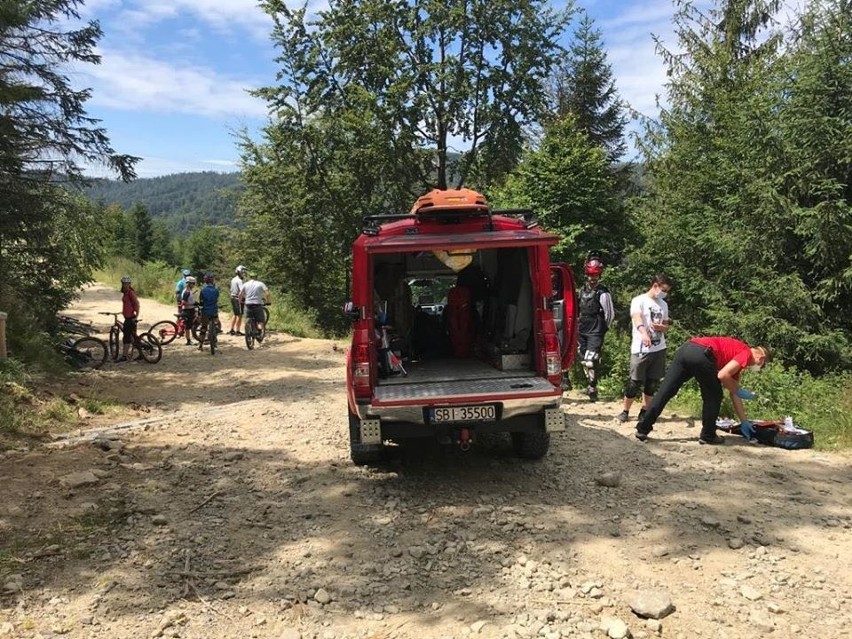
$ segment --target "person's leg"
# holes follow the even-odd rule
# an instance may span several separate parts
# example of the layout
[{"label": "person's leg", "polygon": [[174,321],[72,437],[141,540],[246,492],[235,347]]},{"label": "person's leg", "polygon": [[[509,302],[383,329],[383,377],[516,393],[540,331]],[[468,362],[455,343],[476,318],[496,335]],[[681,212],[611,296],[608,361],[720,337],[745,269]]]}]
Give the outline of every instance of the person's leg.
[{"label": "person's leg", "polygon": [[686,382],[693,377],[692,367],[693,349],[698,349],[698,356],[703,357],[700,347],[688,342],[677,350],[672,363],[663,380],[659,389],[655,394],[645,413],[637,423],[636,430],[638,435],[646,435],[652,430],[655,423],[664,408]]},{"label": "person's leg", "polygon": [[134,330],[134,324],[133,320],[125,319],[124,322],[122,338],[122,354],[124,360],[129,360],[131,348],[133,342]]},{"label": "person's leg", "polygon": [[623,398],[623,410],[617,419],[623,423],[628,421],[630,408],[644,383],[647,365],[646,367],[647,354],[631,354],[630,363],[629,376],[625,388]]},{"label": "person's leg", "polygon": [[665,374],[666,354],[666,349],[649,353],[645,370],[643,390],[643,406],[639,414],[640,419],[646,413],[654,396],[656,393]]},{"label": "person's leg", "polygon": [[192,328],[195,316],[195,309],[184,309],[184,319],[186,327],[185,331],[186,345],[192,345],[193,343],[191,339],[192,335]]},{"label": "person's leg", "polygon": [[700,435],[701,440],[712,442],[717,441],[716,424],[720,410],[723,394],[723,389],[718,377],[715,363],[708,359],[708,364],[696,371],[695,376],[700,388],[702,399],[702,427]]},{"label": "person's leg", "polygon": [[593,333],[586,336],[584,349],[581,353],[581,361],[588,380],[588,386],[587,393],[591,401],[597,401],[597,388],[599,373],[600,356],[603,340],[603,334],[599,334]]}]

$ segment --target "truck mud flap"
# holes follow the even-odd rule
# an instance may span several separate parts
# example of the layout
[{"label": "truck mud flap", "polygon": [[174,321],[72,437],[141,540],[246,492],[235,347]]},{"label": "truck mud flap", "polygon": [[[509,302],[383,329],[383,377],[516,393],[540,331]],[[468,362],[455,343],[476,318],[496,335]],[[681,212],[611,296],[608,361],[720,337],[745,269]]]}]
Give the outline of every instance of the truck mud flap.
[{"label": "truck mud flap", "polygon": [[380,420],[376,419],[366,419],[361,421],[360,426],[360,440],[361,444],[381,444],[382,441]]},{"label": "truck mud flap", "polygon": [[545,409],[545,416],[544,423],[546,432],[561,432],[565,430],[565,421],[563,411],[558,407],[554,408],[549,408]]}]

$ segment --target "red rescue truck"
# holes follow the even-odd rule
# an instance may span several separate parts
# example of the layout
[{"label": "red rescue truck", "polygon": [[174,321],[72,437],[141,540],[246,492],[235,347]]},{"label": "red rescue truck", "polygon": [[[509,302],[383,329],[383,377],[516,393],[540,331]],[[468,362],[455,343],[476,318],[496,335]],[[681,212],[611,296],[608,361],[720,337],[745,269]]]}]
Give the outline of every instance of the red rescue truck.
[{"label": "red rescue truck", "polygon": [[352,248],[352,296],[345,309],[354,326],[351,348],[347,352],[347,384],[351,459],[359,465],[378,461],[387,442],[429,437],[467,449],[480,433],[510,432],[516,455],[537,460],[548,452],[551,432],[563,430],[562,372],[571,366],[576,346],[576,311],[573,271],[565,264],[551,264],[548,250],[559,238],[540,229],[532,210],[492,210],[481,194],[468,190],[435,190],[418,199],[409,214],[369,216]]}]

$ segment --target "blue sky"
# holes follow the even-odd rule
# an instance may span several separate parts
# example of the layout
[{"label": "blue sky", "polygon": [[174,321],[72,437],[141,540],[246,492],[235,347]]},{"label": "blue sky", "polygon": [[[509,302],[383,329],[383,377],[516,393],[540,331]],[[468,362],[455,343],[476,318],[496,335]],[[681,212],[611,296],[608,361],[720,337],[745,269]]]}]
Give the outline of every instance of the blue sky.
[{"label": "blue sky", "polygon": [[[105,34],[98,46],[102,64],[78,69],[73,80],[78,87],[92,87],[93,95],[87,106],[90,115],[101,120],[117,151],[143,157],[137,168],[140,178],[189,171],[229,171],[238,169],[238,154],[233,133],[244,127],[255,134],[266,121],[266,104],[247,94],[247,89],[274,84],[276,51],[268,38],[272,20],[257,7],[255,0],[88,0],[80,13],[86,19],[98,19]],[[656,115],[655,96],[662,93],[666,75],[660,58],[655,55],[652,34],[660,36],[668,44],[674,44],[671,21],[674,10],[671,0],[591,0],[581,5],[601,29],[620,95],[637,111],[652,118]]]}]

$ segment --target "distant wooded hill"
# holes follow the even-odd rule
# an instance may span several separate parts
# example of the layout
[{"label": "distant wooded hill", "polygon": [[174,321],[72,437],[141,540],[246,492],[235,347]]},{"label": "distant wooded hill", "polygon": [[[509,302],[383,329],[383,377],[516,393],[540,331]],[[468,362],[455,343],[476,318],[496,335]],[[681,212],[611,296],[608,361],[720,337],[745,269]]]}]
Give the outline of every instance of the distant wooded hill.
[{"label": "distant wooded hill", "polygon": [[96,180],[85,192],[90,200],[119,205],[127,211],[134,203],[142,203],[148,210],[153,218],[162,220],[173,233],[184,233],[203,225],[216,225],[237,226],[235,213],[237,199],[243,187],[239,173],[194,172],[151,178],[142,178],[129,183],[111,180]]}]

